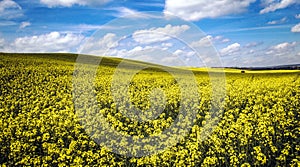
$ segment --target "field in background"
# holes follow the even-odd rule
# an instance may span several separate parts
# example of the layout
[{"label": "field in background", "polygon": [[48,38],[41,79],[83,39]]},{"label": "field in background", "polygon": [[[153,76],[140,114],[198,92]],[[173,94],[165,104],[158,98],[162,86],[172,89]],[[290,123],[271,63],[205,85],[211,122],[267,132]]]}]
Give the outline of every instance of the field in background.
[{"label": "field in background", "polygon": [[[188,90],[199,92],[199,102],[195,124],[188,135],[179,143],[163,152],[150,156],[138,158],[131,158],[119,155],[112,152],[94,142],[80,123],[79,118],[74,109],[74,101],[72,80],[76,55],[68,54],[0,54],[0,164],[4,166],[81,166],[138,166],[142,165],[165,166],[300,166],[300,72],[295,70],[267,71],[251,71],[245,70],[245,74],[235,69],[225,69],[226,83],[226,93],[224,111],[220,116],[220,121],[210,137],[202,142],[198,140],[211,108],[211,84],[207,70],[213,72],[221,72],[220,69],[192,69],[198,84],[198,90]],[[158,135],[170,126],[178,114],[181,89],[171,75],[164,71],[159,70],[160,66],[134,61],[108,58],[104,58],[98,70],[97,77],[94,84],[97,103],[92,104],[91,108],[98,107],[100,113],[91,113],[96,115],[101,113],[115,130],[142,138]],[[121,113],[122,105],[116,106],[112,98],[111,85],[116,66],[122,61],[128,66],[125,71],[135,66],[143,66],[148,67],[133,78],[129,88],[130,99],[132,104],[143,111],[151,108],[149,97],[151,90],[158,88],[162,89],[166,95],[166,99],[156,99],[157,103],[165,100],[165,108],[162,114],[153,120],[142,123],[124,117]]]},{"label": "field in background", "polygon": [[189,69],[193,71],[206,72],[210,72],[233,73],[240,73],[257,74],[263,74],[270,73],[274,74],[287,73],[299,73],[300,71],[300,70],[248,70],[239,69],[229,68],[182,68],[185,69]]}]

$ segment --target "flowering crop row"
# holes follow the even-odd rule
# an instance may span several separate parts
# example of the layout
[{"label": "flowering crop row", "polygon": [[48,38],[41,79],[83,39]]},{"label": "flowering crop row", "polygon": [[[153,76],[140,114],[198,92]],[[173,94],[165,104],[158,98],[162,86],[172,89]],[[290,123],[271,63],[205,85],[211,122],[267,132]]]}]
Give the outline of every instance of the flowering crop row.
[{"label": "flowering crop row", "polygon": [[[183,74],[178,81],[168,72],[154,68],[145,69],[134,75],[126,89],[120,85],[127,79],[122,77],[113,77],[119,60],[105,59],[99,68],[95,79],[90,81],[94,84],[93,90],[88,90],[86,85],[77,85],[81,92],[74,97],[74,86],[71,81],[76,74],[74,70],[75,56],[66,54],[56,55],[0,54],[0,165],[5,166],[170,166],[300,166],[300,72],[287,73],[249,74],[226,73],[226,94],[222,113],[216,115],[219,123],[213,129],[211,134],[204,140],[200,140],[204,126],[209,123],[212,96],[211,79],[207,73],[195,72],[197,87],[192,87]],[[110,150],[115,144],[124,147],[124,152],[130,141],[109,141],[110,145],[102,146],[97,141],[100,135],[107,135],[107,139],[114,140],[109,134],[102,134],[97,128],[100,124],[97,118],[103,117],[110,127],[121,134],[145,140],[150,137],[158,136],[173,125],[177,118],[187,120],[176,123],[182,127],[188,120],[187,116],[180,113],[181,106],[186,106],[197,111],[190,131],[180,140],[164,150],[152,155],[139,157],[128,157]],[[155,150],[154,146],[148,145],[143,148],[137,148],[132,150],[146,149]],[[95,95],[95,100],[86,98],[92,91]],[[130,113],[136,109],[141,112],[138,116]],[[199,96],[195,102],[193,92],[197,92]],[[164,143],[156,143],[161,147],[171,141]],[[125,73],[132,69],[125,69],[119,71]],[[183,96],[187,91],[190,96]],[[181,86],[179,80],[185,81]],[[169,137],[167,132],[165,138]]]}]

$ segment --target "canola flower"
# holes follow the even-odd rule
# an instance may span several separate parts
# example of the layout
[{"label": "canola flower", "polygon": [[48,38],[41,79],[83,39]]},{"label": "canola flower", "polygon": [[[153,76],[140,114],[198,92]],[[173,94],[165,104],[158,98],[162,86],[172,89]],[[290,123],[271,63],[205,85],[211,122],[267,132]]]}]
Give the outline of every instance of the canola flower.
[{"label": "canola flower", "polygon": [[[135,139],[159,135],[172,124],[177,117],[184,117],[179,114],[181,88],[172,76],[166,72],[155,69],[145,69],[134,76],[128,89],[131,104],[144,112],[142,119],[147,121],[141,122],[135,121],[125,116],[130,113],[125,102],[121,101],[117,105],[114,100],[111,83],[118,60],[105,59],[103,65],[98,68],[98,77],[94,80],[95,90],[90,90],[95,93],[98,101],[88,101],[79,103],[82,112],[75,112],[74,103],[77,99],[72,97],[72,78],[76,73],[74,66],[75,56],[66,54],[58,55],[1,54],[0,53],[0,166],[241,166],[245,167],[254,166],[300,166],[300,160],[300,117],[300,73],[268,73],[250,74],[226,73],[226,94],[224,110],[219,116],[220,120],[210,136],[205,140],[200,140],[204,125],[208,124],[209,114],[211,107],[211,86],[210,79],[207,73],[195,72],[196,81],[199,86],[197,90],[200,94],[195,123],[186,137],[175,145],[159,153],[142,157],[128,157],[117,154],[93,141],[102,132],[94,128],[98,118],[102,115],[112,128],[125,135],[135,136]],[[154,116],[146,110],[151,109],[151,102],[164,102],[157,109],[164,108],[163,112]],[[151,97],[151,91],[156,89],[165,96]],[[90,115],[84,127],[80,121],[84,114]],[[125,146],[129,141],[113,141]],[[145,149],[153,149],[150,144]],[[114,93],[123,90],[115,89]],[[96,136],[89,136],[92,132]],[[86,96],[84,91],[81,96]]]}]

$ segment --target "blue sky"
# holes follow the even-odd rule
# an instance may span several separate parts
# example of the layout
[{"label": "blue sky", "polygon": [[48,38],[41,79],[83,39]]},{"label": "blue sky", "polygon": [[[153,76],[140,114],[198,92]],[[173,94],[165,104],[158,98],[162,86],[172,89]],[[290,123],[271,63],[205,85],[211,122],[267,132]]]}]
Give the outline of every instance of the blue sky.
[{"label": "blue sky", "polygon": [[[205,38],[211,41],[216,49],[221,59],[224,66],[263,66],[300,63],[300,2],[297,0],[227,0],[219,1],[197,0],[156,0],[148,1],[126,0],[113,1],[108,0],[3,0],[0,3],[0,51],[5,52],[69,52],[78,53],[82,47],[90,37],[94,35],[99,29],[111,34],[103,34],[98,39],[105,43],[109,43],[113,39],[116,32],[126,30],[126,24],[120,25],[120,27],[114,26],[109,26],[111,21],[119,17],[134,15],[144,16],[142,12],[154,11],[163,15],[168,14],[176,15],[187,22],[194,24],[205,33]],[[173,25],[170,22],[167,28],[167,24],[152,24],[151,27],[144,27],[145,29],[159,31],[179,31],[171,35],[179,35],[183,32],[188,32],[184,24],[180,25]],[[175,54],[179,53],[182,55],[192,54],[190,50],[186,49],[179,44],[171,45],[170,42],[160,41],[160,46],[168,49]],[[137,50],[141,51],[146,48],[150,48],[150,44],[144,42],[142,46],[134,45],[134,48],[123,49],[120,42],[119,50],[114,52],[118,56],[122,50],[122,54],[132,53]],[[127,42],[131,40],[123,40],[123,42]],[[105,48],[109,45],[103,45]]]}]

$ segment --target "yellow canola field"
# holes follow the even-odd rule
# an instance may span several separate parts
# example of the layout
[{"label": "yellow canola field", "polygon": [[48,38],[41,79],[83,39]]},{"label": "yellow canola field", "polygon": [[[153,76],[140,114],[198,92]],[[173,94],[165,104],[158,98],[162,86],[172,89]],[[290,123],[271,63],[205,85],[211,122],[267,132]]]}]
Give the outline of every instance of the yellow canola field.
[{"label": "yellow canola field", "polygon": [[[0,54],[0,166],[7,166],[244,166],[300,166],[300,71],[294,71],[266,72],[252,73],[226,72],[226,94],[223,101],[222,111],[217,113],[218,121],[211,134],[203,140],[199,140],[212,108],[212,87],[211,78],[202,70],[193,69],[198,88],[191,90],[187,81],[183,90],[171,74],[156,68],[145,69],[134,75],[127,90],[131,104],[121,101],[116,104],[113,94],[124,90],[113,87],[112,83],[122,83],[122,78],[112,78],[120,59],[106,59],[98,69],[95,79],[90,81],[94,84],[93,92],[96,98],[96,102],[89,99],[84,99],[86,93],[84,85],[78,87],[80,92],[79,97],[74,96],[74,69],[75,55],[61,54]],[[153,136],[158,136],[171,126],[177,117],[182,117],[179,111],[181,106],[186,106],[192,104],[198,106],[190,106],[196,110],[196,118],[188,134],[183,139],[164,150],[148,156],[136,157],[130,157],[116,153],[107,147],[98,144],[95,140],[101,132],[96,132],[97,116],[102,115],[112,128],[122,134],[133,136],[141,139]],[[141,111],[144,122],[139,122],[124,115],[133,116],[127,108],[130,104]],[[196,102],[188,98],[182,99],[184,91],[198,92],[199,96]],[[156,107],[164,109],[156,118],[147,110],[151,109],[151,102],[157,103]],[[151,96],[153,90],[162,95],[156,98]],[[122,141],[117,144],[124,145],[129,141]],[[187,80],[183,75],[180,80]],[[110,135],[108,139],[115,140]],[[149,150],[154,149],[149,146]]]}]

